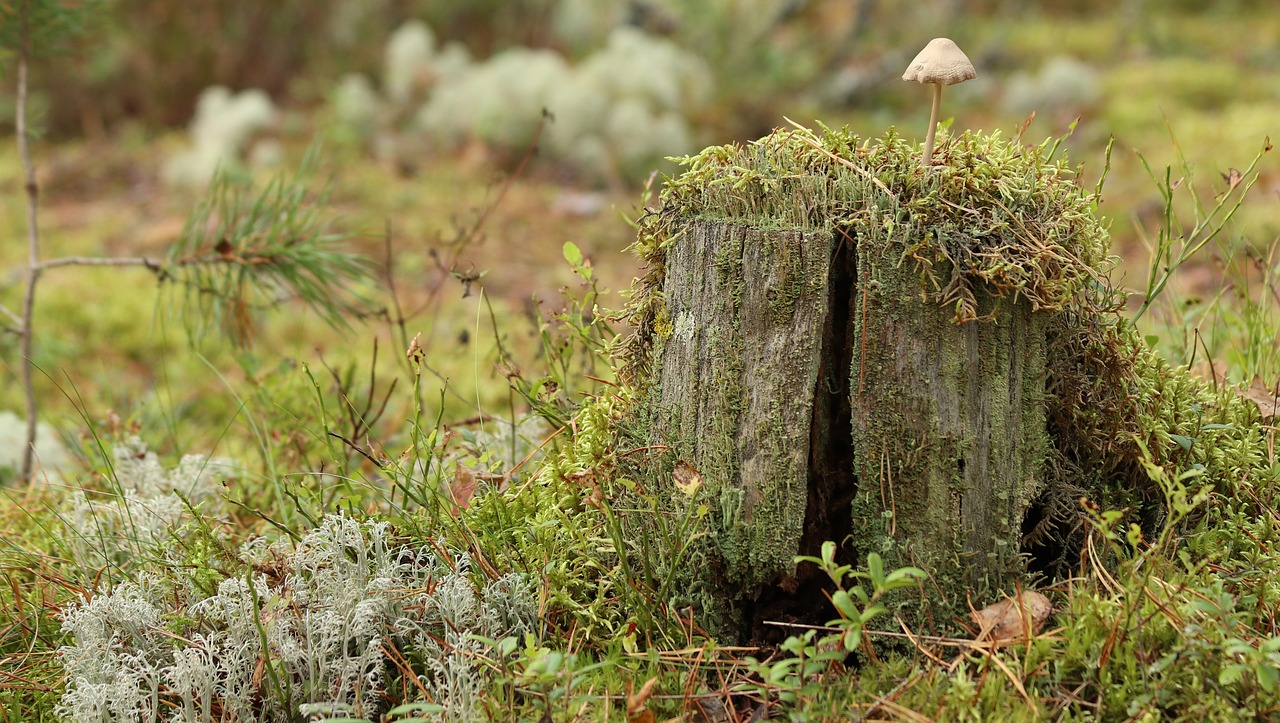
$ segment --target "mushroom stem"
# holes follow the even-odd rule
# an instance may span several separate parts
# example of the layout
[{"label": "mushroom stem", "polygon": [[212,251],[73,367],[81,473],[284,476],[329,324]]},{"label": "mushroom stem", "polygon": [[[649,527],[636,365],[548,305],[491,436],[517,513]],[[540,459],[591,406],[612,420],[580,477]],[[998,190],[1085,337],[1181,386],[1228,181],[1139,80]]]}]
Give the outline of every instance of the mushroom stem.
[{"label": "mushroom stem", "polygon": [[940,104],[943,87],[941,83],[931,83],[933,86],[933,94],[931,114],[928,131],[926,136],[923,157],[925,165],[931,164],[931,160],[934,144],[935,134],[940,108]]}]

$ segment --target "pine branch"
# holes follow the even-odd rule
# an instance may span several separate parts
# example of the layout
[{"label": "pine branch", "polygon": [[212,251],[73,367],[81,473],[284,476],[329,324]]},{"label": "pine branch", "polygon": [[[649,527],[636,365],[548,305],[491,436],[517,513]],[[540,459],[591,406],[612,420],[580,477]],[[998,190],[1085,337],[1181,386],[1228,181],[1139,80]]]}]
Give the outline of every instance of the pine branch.
[{"label": "pine branch", "polygon": [[277,177],[260,192],[219,172],[205,197],[195,208],[163,267],[166,277],[185,289],[185,301],[180,306],[189,337],[194,343],[216,328],[241,347],[252,339],[255,313],[276,306],[290,298],[297,298],[333,328],[349,329],[348,318],[366,314],[370,307],[359,288],[372,281],[371,265],[364,257],[340,250],[348,237],[333,230],[320,211],[327,201],[327,189],[313,195],[310,181],[315,159],[313,151],[292,178]]}]

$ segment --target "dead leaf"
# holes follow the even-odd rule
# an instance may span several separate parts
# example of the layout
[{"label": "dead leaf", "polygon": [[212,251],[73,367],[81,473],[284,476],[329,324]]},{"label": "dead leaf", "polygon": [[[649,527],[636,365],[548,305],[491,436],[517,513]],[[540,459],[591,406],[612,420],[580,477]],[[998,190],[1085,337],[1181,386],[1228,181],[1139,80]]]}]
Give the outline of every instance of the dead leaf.
[{"label": "dead leaf", "polygon": [[1225,385],[1227,379],[1226,374],[1227,366],[1223,361],[1208,359],[1202,357],[1197,359],[1190,369],[1191,373],[1220,387]]},{"label": "dead leaf", "polygon": [[410,362],[416,365],[421,363],[426,354],[420,344],[420,338],[421,334],[420,332],[415,335],[406,351],[406,356]]},{"label": "dead leaf", "polygon": [[653,677],[646,681],[638,692],[627,695],[627,717],[628,723],[655,723],[656,717],[654,713],[647,709],[647,702],[652,695],[658,677]]},{"label": "dead leaf", "polygon": [[676,462],[673,472],[673,480],[678,490],[687,496],[692,497],[701,486],[701,473],[695,468],[683,459]]},{"label": "dead leaf", "polygon": [[1239,185],[1243,178],[1242,173],[1237,169],[1233,167],[1226,173],[1219,173],[1228,186],[1227,192],[1230,193],[1232,191]]},{"label": "dead leaf", "polygon": [[1043,627],[1052,612],[1052,605],[1044,595],[1034,591],[1023,591],[1016,596],[1008,598],[971,613],[971,617],[981,630],[974,640],[1005,640],[1029,637],[1038,633]]},{"label": "dead leaf", "polygon": [[691,701],[686,719],[687,723],[730,723],[730,715],[724,704],[717,695],[704,693],[697,696]]},{"label": "dead leaf", "polygon": [[1256,405],[1265,420],[1275,420],[1280,414],[1280,390],[1275,387],[1268,387],[1256,373],[1249,388],[1239,391],[1240,396]]},{"label": "dead leaf", "polygon": [[477,476],[473,470],[459,463],[455,469],[454,480],[448,488],[452,499],[459,510],[464,510],[468,508],[473,497],[478,483]]},{"label": "dead leaf", "polygon": [[522,377],[522,371],[515,363],[507,359],[502,359],[495,363],[495,370],[504,377],[509,379]]}]

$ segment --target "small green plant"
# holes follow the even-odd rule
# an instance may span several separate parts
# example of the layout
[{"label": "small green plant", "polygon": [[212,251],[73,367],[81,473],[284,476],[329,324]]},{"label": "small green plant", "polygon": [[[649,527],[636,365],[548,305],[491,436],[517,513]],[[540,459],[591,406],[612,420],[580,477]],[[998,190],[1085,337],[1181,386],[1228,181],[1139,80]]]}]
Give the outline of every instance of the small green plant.
[{"label": "small green plant", "polygon": [[[836,587],[829,597],[839,617],[829,622],[824,630],[810,629],[797,636],[791,636],[778,647],[790,656],[771,662],[747,658],[748,669],[759,679],[747,687],[768,698],[771,694],[784,703],[793,705],[818,695],[824,676],[839,669],[848,655],[862,646],[867,623],[888,610],[880,601],[892,591],[918,586],[928,574],[916,567],[903,567],[886,573],[882,558],[875,552],[868,553],[866,571],[854,570],[852,566],[839,564],[835,559],[837,546],[832,540],[822,544],[820,557],[796,556],[796,564],[812,563],[827,575]],[[870,593],[863,584],[855,580],[863,580],[870,584]]]},{"label": "small green plant", "polygon": [[[836,545],[831,541],[825,541],[821,549],[821,557],[797,556],[796,563],[808,562],[815,564],[830,577],[836,589],[831,595],[831,602],[841,617],[828,624],[841,630],[840,642],[845,650],[851,652],[861,644],[864,626],[873,618],[888,611],[880,601],[885,595],[895,590],[917,586],[928,575],[923,570],[913,567],[904,567],[886,573],[881,556],[874,552],[868,554],[866,572],[858,571],[847,565],[840,565],[835,561]],[[864,580],[870,583],[871,589],[870,593],[860,584],[848,584],[856,579]]]},{"label": "small green plant", "polygon": [[[1273,149],[1269,137],[1243,172],[1233,168],[1222,176],[1227,188],[1216,194],[1212,206],[1206,206],[1202,192],[1196,185],[1195,173],[1170,129],[1170,135],[1175,151],[1178,178],[1173,178],[1174,166],[1166,166],[1161,176],[1153,171],[1145,157],[1139,154],[1142,165],[1160,193],[1162,204],[1160,221],[1154,239],[1146,239],[1149,255],[1147,279],[1141,305],[1131,319],[1135,324],[1161,296],[1179,268],[1222,234],[1244,202],[1249,192],[1259,179],[1257,168],[1260,160]],[[1192,219],[1190,226],[1185,226],[1180,215],[1184,205],[1189,205]],[[1182,202],[1177,201],[1180,189],[1187,199]]]}]

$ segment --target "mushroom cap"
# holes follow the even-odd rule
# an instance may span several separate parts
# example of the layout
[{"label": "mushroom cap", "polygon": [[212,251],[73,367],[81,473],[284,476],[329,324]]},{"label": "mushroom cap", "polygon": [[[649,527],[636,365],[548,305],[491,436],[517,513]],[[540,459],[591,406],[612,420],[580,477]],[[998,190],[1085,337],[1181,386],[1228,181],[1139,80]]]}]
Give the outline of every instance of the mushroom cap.
[{"label": "mushroom cap", "polygon": [[935,38],[916,56],[902,76],[903,80],[948,85],[959,83],[976,77],[976,71],[966,54],[949,38]]}]

